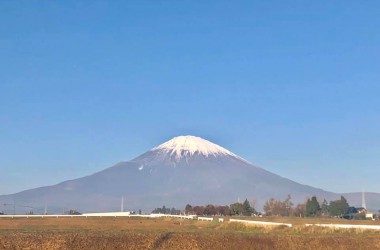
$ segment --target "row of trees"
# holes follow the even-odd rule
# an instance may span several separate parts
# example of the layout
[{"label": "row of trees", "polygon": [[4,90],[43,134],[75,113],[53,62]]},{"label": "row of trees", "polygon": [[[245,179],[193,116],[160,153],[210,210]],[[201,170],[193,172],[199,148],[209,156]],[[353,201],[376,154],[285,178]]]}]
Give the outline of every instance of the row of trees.
[{"label": "row of trees", "polygon": [[346,214],[351,213],[353,210],[349,205],[347,201],[343,196],[338,200],[334,200],[329,203],[325,200],[320,204],[317,199],[316,196],[311,197],[313,198],[307,200],[305,204],[304,214],[306,217],[329,216],[337,216],[341,217],[345,215]]},{"label": "row of trees", "polygon": [[[177,215],[181,213],[181,211],[174,208],[166,208],[165,205],[161,208],[155,208],[152,212],[152,213],[169,214],[173,215]],[[140,213],[141,215],[141,212]]]},{"label": "row of trees", "polygon": [[294,208],[291,200],[291,196],[289,195],[285,200],[277,200],[272,198],[267,201],[264,206],[264,211],[266,215],[271,216],[296,216],[307,217],[330,216],[337,216],[342,217],[347,214],[353,212],[353,207],[350,207],[346,199],[342,195],[340,199],[331,201],[328,203],[325,199],[323,202],[319,202],[315,196],[308,199],[305,203],[296,205]]},{"label": "row of trees", "polygon": [[[305,203],[294,206],[293,205],[290,194],[285,200],[277,200],[273,198],[267,200],[263,207],[266,216],[293,216],[308,217],[331,216],[343,217],[348,214],[356,213],[356,209],[354,207],[350,207],[347,201],[342,195],[340,199],[328,202],[324,199],[322,202],[318,201],[316,196],[310,197]],[[187,204],[185,208],[185,214],[206,215],[210,216],[214,215],[235,216],[233,215],[248,216],[258,214],[254,207],[250,203],[246,198],[243,203],[237,202],[229,205],[221,206],[211,204],[204,206],[194,206]],[[182,212],[174,208],[167,208],[164,206],[161,208],[156,208],[151,213],[172,214],[179,214]]]},{"label": "row of trees", "polygon": [[238,215],[251,216],[252,214],[256,214],[256,213],[255,209],[251,206],[250,202],[246,199],[243,203],[238,202],[231,204],[228,206],[222,206],[214,205],[210,204],[205,206],[193,206],[189,204],[185,206],[185,211],[187,214],[204,215],[212,216],[213,215]]}]

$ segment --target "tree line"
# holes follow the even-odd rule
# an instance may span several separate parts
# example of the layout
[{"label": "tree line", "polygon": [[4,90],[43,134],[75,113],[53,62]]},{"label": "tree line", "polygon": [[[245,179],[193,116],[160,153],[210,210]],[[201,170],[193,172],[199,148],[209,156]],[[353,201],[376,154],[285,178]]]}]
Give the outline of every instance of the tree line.
[{"label": "tree line", "polygon": [[[286,216],[309,217],[321,217],[323,216],[328,217],[330,216],[335,217],[363,219],[365,218],[365,214],[360,214],[355,207],[351,207],[343,195],[339,199],[328,202],[325,199],[319,202],[316,196],[311,197],[301,204],[294,205],[291,200],[291,196],[289,194],[285,200],[279,200],[272,198],[265,202],[263,209],[266,216]],[[227,205],[216,205],[210,204],[203,206],[196,205],[194,206],[187,204],[184,211],[186,214],[214,216],[214,215],[227,216],[245,216],[260,215],[247,199],[242,203],[238,202]],[[151,213],[172,214],[181,214],[181,211],[174,208],[167,208],[164,206],[161,208],[156,208]]]},{"label": "tree line", "polygon": [[322,202],[318,201],[316,196],[307,199],[305,203],[299,204],[294,207],[289,194],[285,200],[277,200],[272,198],[265,202],[264,209],[265,215],[272,216],[288,216],[311,217],[331,216],[336,217],[345,217],[349,216],[362,219],[366,215],[365,214],[353,216],[358,212],[355,207],[351,207],[344,196],[342,196],[337,200],[333,200],[328,203],[325,199]]},{"label": "tree line", "polygon": [[153,213],[166,214],[177,215],[181,214],[181,211],[174,208],[166,208],[166,207],[164,204],[162,208],[156,208],[151,212]]},{"label": "tree line", "polygon": [[230,216],[235,215],[250,216],[257,213],[255,209],[251,206],[250,202],[246,199],[243,203],[238,202],[228,205],[221,206],[217,205],[209,204],[205,206],[193,206],[189,204],[186,205],[185,209],[185,213],[187,214],[202,215],[206,215],[210,216],[215,215],[221,215],[225,216],[230,215]]}]

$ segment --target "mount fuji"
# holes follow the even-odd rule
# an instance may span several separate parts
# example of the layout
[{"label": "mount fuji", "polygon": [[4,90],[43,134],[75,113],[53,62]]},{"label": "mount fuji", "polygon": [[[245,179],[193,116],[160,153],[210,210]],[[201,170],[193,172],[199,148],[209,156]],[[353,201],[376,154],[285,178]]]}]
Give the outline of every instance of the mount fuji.
[{"label": "mount fuji", "polygon": [[[63,182],[56,185],[27,190],[14,194],[0,196],[0,202],[27,205],[28,208],[22,207],[17,207],[17,213],[24,213],[32,207],[36,209],[35,213],[39,213],[38,209],[42,210],[46,203],[50,212],[60,212],[64,209],[73,209],[83,212],[118,211],[120,207],[121,197],[124,197],[124,208],[130,210],[142,209],[149,212],[153,208],[162,206],[182,208],[187,204],[199,205],[214,204],[229,204],[241,199],[257,200],[259,209],[268,198],[283,199],[290,193],[294,204],[304,202],[307,197],[315,196],[329,200],[339,198],[339,194],[300,184],[260,168],[224,148],[202,138],[193,136],[178,136],[152,149],[132,160],[120,163],[89,176]],[[360,204],[360,194],[350,194],[350,200]],[[379,204],[379,196],[375,195]]]}]

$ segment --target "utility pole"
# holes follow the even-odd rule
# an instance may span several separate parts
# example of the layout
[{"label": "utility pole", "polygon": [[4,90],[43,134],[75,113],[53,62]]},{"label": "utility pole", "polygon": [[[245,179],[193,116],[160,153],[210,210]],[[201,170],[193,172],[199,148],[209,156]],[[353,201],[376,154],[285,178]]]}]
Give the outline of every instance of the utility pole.
[{"label": "utility pole", "polygon": [[364,188],[362,191],[362,206],[365,210],[366,209],[366,205],[365,196]]},{"label": "utility pole", "polygon": [[124,198],[122,195],[121,204],[121,212],[124,212]]}]

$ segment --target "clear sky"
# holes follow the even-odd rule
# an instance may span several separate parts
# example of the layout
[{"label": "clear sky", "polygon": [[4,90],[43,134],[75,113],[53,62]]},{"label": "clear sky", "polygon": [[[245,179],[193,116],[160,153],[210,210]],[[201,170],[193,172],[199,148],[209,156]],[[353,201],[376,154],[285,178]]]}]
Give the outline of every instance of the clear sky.
[{"label": "clear sky", "polygon": [[123,160],[129,160],[177,135],[193,135],[202,137],[220,145],[263,168],[298,182],[336,192],[367,191],[380,192],[380,1],[338,1],[268,1],[77,1],[0,1],[0,194],[17,192],[25,189],[48,185],[94,173]]}]

